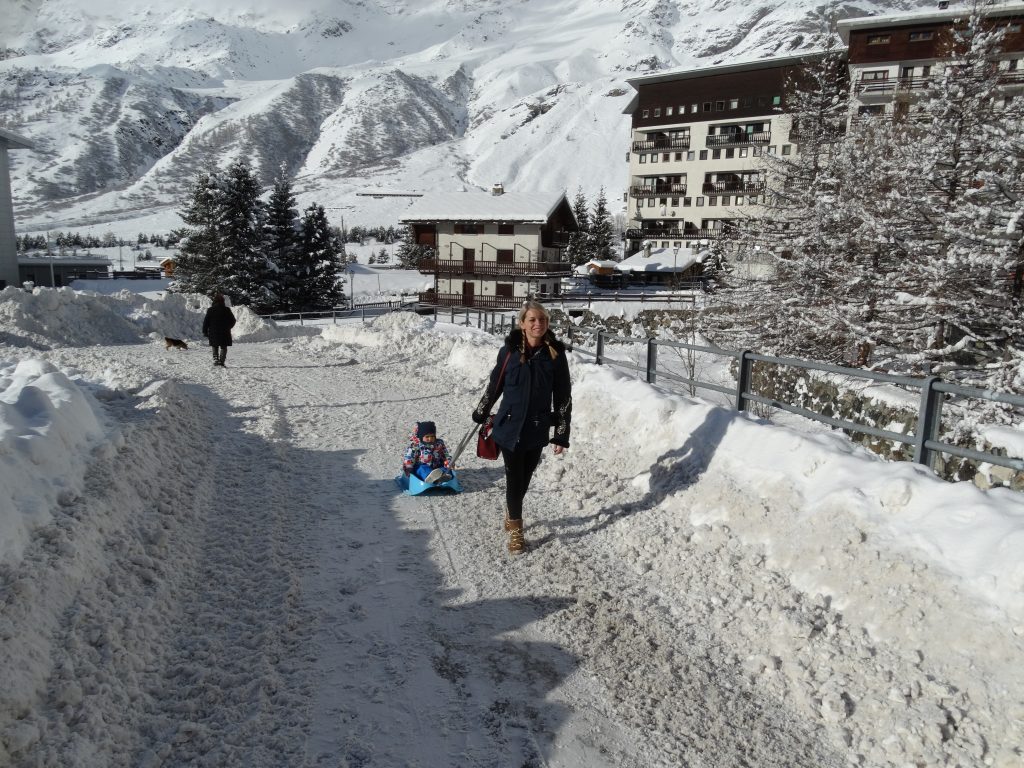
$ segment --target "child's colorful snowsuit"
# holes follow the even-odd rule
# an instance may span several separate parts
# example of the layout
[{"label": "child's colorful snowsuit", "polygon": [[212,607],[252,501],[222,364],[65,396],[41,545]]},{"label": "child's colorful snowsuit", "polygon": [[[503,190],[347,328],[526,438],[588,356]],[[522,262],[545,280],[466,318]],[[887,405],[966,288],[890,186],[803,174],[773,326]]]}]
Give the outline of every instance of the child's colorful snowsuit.
[{"label": "child's colorful snowsuit", "polygon": [[[433,422],[419,422],[414,427],[410,436],[410,442],[405,452],[403,462],[403,471],[407,474],[413,473],[421,479],[425,479],[434,469],[443,468],[450,476],[451,472],[451,458],[446,445],[442,439],[436,436],[436,429]],[[435,435],[434,443],[425,442],[420,438],[424,435]]]}]

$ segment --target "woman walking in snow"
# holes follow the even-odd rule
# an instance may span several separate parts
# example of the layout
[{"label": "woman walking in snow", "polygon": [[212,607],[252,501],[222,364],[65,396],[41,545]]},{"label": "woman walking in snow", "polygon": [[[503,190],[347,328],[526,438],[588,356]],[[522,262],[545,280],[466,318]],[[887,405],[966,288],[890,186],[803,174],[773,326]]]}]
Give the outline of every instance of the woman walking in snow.
[{"label": "woman walking in snow", "polygon": [[504,395],[494,420],[493,437],[500,449],[505,466],[506,488],[506,509],[504,525],[510,536],[508,547],[511,553],[519,553],[526,547],[522,517],[523,501],[545,445],[552,443],[554,454],[560,454],[569,447],[571,412],[571,385],[565,346],[549,331],[550,316],[545,307],[536,301],[526,301],[518,316],[518,327],[508,335],[491,372],[487,388],[472,415],[474,422],[484,424],[498,397]]},{"label": "woman walking in snow", "polygon": [[207,310],[203,323],[202,332],[208,339],[212,349],[214,365],[225,366],[227,347],[232,345],[232,339],[231,330],[236,322],[233,312],[226,306],[223,294],[217,293],[213,298],[211,307]]}]

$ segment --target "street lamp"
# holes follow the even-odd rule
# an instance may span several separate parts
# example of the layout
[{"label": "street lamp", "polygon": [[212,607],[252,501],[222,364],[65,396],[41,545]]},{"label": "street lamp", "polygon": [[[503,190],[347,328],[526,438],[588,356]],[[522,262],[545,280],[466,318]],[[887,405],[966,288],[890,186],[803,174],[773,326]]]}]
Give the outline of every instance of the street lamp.
[{"label": "street lamp", "polygon": [[350,309],[354,310],[355,306],[354,279],[355,272],[353,268],[353,263],[350,262],[348,270],[347,270],[350,277]]},{"label": "street lamp", "polygon": [[678,284],[677,277],[677,259],[680,248],[678,246],[673,248],[673,269],[672,280],[673,290],[675,290]]}]

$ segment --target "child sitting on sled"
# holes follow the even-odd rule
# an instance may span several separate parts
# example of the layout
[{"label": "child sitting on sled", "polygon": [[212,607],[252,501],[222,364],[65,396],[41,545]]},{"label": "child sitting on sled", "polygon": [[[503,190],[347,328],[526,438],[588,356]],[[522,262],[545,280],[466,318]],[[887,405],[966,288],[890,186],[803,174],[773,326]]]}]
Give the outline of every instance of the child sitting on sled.
[{"label": "child sitting on sled", "polygon": [[450,480],[453,475],[451,468],[451,458],[445,442],[437,437],[435,423],[428,421],[416,423],[410,438],[410,442],[405,452],[403,462],[403,470],[406,475],[414,474],[426,483],[438,483]]}]

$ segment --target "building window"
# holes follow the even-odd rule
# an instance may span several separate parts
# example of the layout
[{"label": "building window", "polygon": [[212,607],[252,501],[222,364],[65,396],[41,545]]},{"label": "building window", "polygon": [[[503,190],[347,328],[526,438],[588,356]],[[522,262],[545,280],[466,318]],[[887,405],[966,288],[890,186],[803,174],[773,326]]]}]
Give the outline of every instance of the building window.
[{"label": "building window", "polygon": [[862,81],[871,81],[888,80],[888,70],[873,70],[871,71],[865,71],[861,76]]},{"label": "building window", "polygon": [[725,159],[733,159],[735,156],[735,148],[727,148],[725,151]]},{"label": "building window", "polygon": [[686,154],[686,158],[688,161],[692,161],[696,159],[696,155],[695,151],[688,151]]},{"label": "building window", "polygon": [[759,107],[767,106],[768,101],[768,97],[763,95],[757,97],[757,103]]},{"label": "building window", "polygon": [[710,102],[704,102],[703,105],[703,111],[707,112],[711,111],[712,107],[712,103]]},{"label": "building window", "polygon": [[1018,67],[1018,59],[1010,59],[1007,63],[1007,71],[1014,72],[1012,71],[1017,71]]},{"label": "building window", "polygon": [[480,229],[477,224],[455,223],[453,229],[454,234],[475,235],[480,233]]},{"label": "building window", "polygon": [[742,196],[738,195],[736,198],[735,203],[736,206],[742,206],[744,203],[744,199]]},{"label": "building window", "polygon": [[680,248],[682,244],[681,245],[681,241],[674,241],[673,244],[673,248]]},{"label": "building window", "polygon": [[668,248],[668,241],[661,241],[660,246],[663,250]]},{"label": "building window", "polygon": [[711,206],[716,206],[718,201],[718,200],[717,196],[709,196],[708,199],[708,205]]},{"label": "building window", "polygon": [[648,118],[649,116],[649,111],[648,109],[644,109],[643,111],[642,109],[642,118]]},{"label": "building window", "polygon": [[678,152],[676,153],[675,154],[675,161],[679,162],[683,161],[684,157],[682,152]]},{"label": "building window", "polygon": [[695,104],[691,104],[691,113],[696,113],[699,111],[698,106],[698,104],[693,103]]},{"label": "building window", "polygon": [[742,102],[743,108],[749,108],[753,106],[753,97],[749,96],[743,98]]},{"label": "building window", "polygon": [[690,197],[684,197],[683,200],[683,207],[690,207],[692,204],[692,198]]},{"label": "building window", "polygon": [[723,100],[719,100],[715,102],[716,110],[717,111],[724,111],[725,107],[725,101]]},{"label": "building window", "polygon": [[654,111],[654,117],[660,117],[661,115],[661,108],[655,108]]},{"label": "building window", "polygon": [[703,161],[708,159],[708,150],[704,149],[706,150],[700,150],[699,153],[699,159]]},{"label": "building window", "polygon": [[753,146],[752,149],[752,156],[756,157],[761,156],[763,152],[763,148],[760,146]]},{"label": "building window", "polygon": [[1007,32],[1014,34],[1020,33],[1022,29],[1022,25],[1019,23],[1011,23],[1007,25]]},{"label": "building window", "polygon": [[909,41],[914,42],[930,40],[933,38],[933,31],[918,31],[909,33]]},{"label": "building window", "polygon": [[674,198],[671,198],[671,206],[674,207],[679,207],[680,198],[676,197],[672,197]]},{"label": "building window", "polygon": [[779,95],[774,95],[776,96],[772,96],[772,98],[771,102],[773,106],[777,106],[781,105],[781,96]]},{"label": "building window", "polygon": [[730,204],[730,196],[722,196],[721,201],[721,205],[726,206]]},{"label": "building window", "polygon": [[730,110],[737,109],[739,108],[739,100],[735,98],[728,100],[728,106]]},{"label": "building window", "polygon": [[498,263],[507,264],[514,263],[514,249],[498,249],[496,253],[496,258]]},{"label": "building window", "polygon": [[884,45],[889,44],[891,35],[887,34],[876,34],[867,36],[867,45]]},{"label": "building window", "polygon": [[655,205],[655,199],[653,198],[648,198],[647,203],[647,207],[654,207]]},{"label": "building window", "polygon": [[662,156],[662,162],[670,162],[671,157],[671,153],[663,153]]},{"label": "building window", "polygon": [[776,146],[772,145],[771,145],[767,147],[767,154],[770,155],[775,155],[776,153]]},{"label": "building window", "polygon": [[739,149],[739,158],[743,158],[747,157],[748,153],[748,148],[744,147]]},{"label": "building window", "polygon": [[712,159],[716,160],[721,159],[721,150],[719,149],[715,149],[713,150],[712,151]]},{"label": "building window", "polygon": [[674,107],[670,106],[667,106],[665,112],[666,116],[672,116],[674,113]]},{"label": "building window", "polygon": [[497,235],[515,235],[515,229],[514,224],[510,223],[499,223],[498,228]]},{"label": "building window", "polygon": [[703,207],[704,205],[704,197],[700,196],[696,198],[696,206],[699,207]]},{"label": "building window", "polygon": [[921,74],[924,78],[930,76],[931,72],[931,65],[923,65],[921,69]]},{"label": "building window", "polygon": [[514,297],[514,283],[502,283],[500,282],[496,284],[495,291],[495,295],[499,297]]},{"label": "building window", "polygon": [[653,163],[657,163],[659,155],[655,153],[650,155],[650,162]]},{"label": "building window", "polygon": [[668,202],[668,198],[659,198],[659,205],[663,208],[667,206]]},{"label": "building window", "polygon": [[639,163],[642,164],[646,164],[647,158],[645,154],[641,154],[640,156],[639,154]]},{"label": "building window", "polygon": [[790,144],[784,144],[786,145],[782,145],[782,150],[781,154],[785,156],[791,154],[791,150],[792,148]]}]

